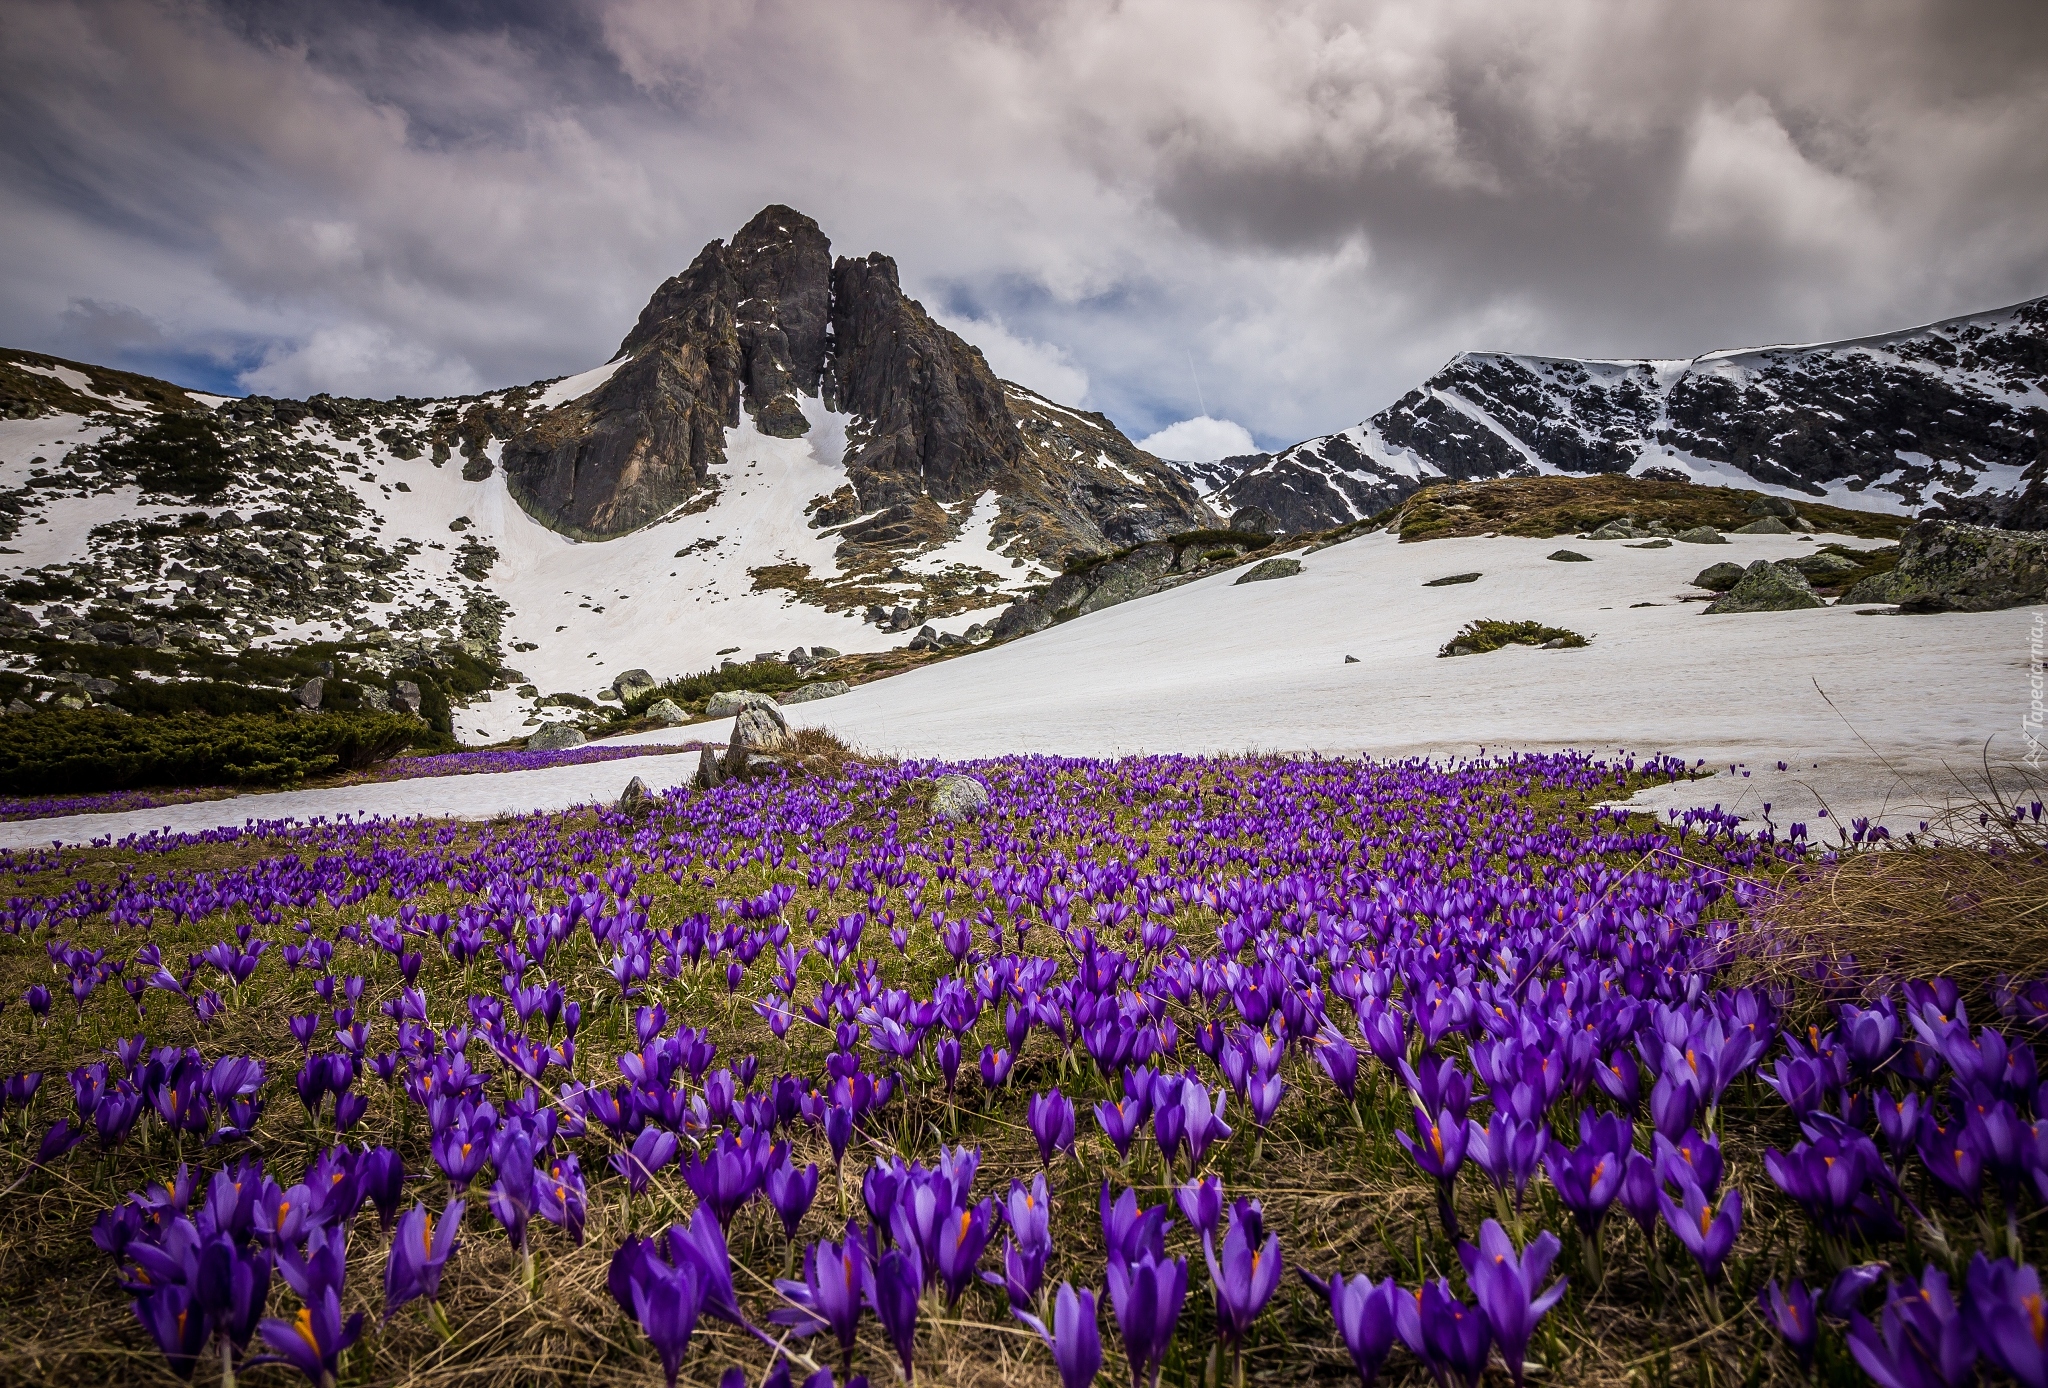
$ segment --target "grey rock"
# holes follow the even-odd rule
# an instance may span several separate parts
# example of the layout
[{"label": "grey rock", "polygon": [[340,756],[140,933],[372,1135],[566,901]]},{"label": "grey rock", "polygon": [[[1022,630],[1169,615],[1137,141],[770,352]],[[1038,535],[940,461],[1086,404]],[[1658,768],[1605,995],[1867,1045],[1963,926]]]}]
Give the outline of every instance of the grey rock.
[{"label": "grey rock", "polygon": [[813,646],[810,651],[814,660],[821,660],[837,658],[842,654],[839,650],[825,646]]},{"label": "grey rock", "polygon": [[1350,655],[1345,655],[1343,663],[1350,664],[1361,663],[1358,657]]},{"label": "grey rock", "polygon": [[317,710],[321,705],[324,693],[324,679],[318,675],[309,679],[294,692],[294,697],[301,706],[309,710]]},{"label": "grey rock", "polygon": [[1669,538],[1659,537],[1640,543],[1629,544],[1625,547],[1633,549],[1661,549],[1671,547],[1672,542]]},{"label": "grey rock", "polygon": [[997,640],[1008,640],[1046,629],[1055,622],[1055,614],[1046,604],[1030,599],[1020,599],[1014,602],[999,615],[994,624],[993,637]]},{"label": "grey rock", "polygon": [[1451,575],[1427,581],[1422,585],[1432,587],[1458,585],[1474,582],[1484,575],[1478,572]]},{"label": "grey rock", "polygon": [[546,751],[563,750],[584,745],[587,739],[581,730],[565,723],[554,722],[544,724],[526,740],[526,751]]},{"label": "grey rock", "polygon": [[1618,519],[1606,523],[1591,532],[1586,538],[1597,541],[1626,540],[1638,538],[1642,533],[1627,519]]},{"label": "grey rock", "polygon": [[[1911,527],[1902,543],[1900,558],[1883,586],[1883,595],[1856,596],[1855,601],[1891,601],[1910,613],[1993,610],[2048,601],[2048,532],[2003,530],[1938,520],[1924,520]],[[1862,594],[1868,584],[1859,583],[1851,595]]]},{"label": "grey rock", "polygon": [[1796,569],[1816,584],[1825,584],[1858,570],[1861,566],[1854,560],[1836,552],[1822,551],[1784,562]]},{"label": "grey rock", "polygon": [[662,698],[649,705],[644,714],[648,718],[668,726],[676,726],[690,721],[687,713],[671,699]]},{"label": "grey rock", "polygon": [[933,817],[951,822],[957,822],[977,816],[987,810],[990,800],[986,787],[976,778],[960,774],[949,774],[939,778],[933,794],[930,807]]},{"label": "grey rock", "polygon": [[360,700],[365,707],[377,712],[392,712],[390,695],[383,689],[374,685],[362,687],[360,694]]},{"label": "grey rock", "polygon": [[913,624],[914,618],[910,610],[906,607],[900,605],[890,610],[888,628],[893,631],[901,631],[908,630]]},{"label": "grey rock", "polygon": [[1590,562],[1589,556],[1565,549],[1559,549],[1546,556],[1549,560],[1563,562]]},{"label": "grey rock", "polygon": [[736,716],[747,707],[775,707],[776,702],[770,695],[746,690],[716,692],[707,700],[706,713],[707,718],[722,718]]},{"label": "grey rock", "polygon": [[847,682],[835,680],[809,683],[784,696],[782,703],[786,705],[794,705],[838,696],[849,692],[851,686]]},{"label": "grey rock", "polygon": [[1789,534],[1796,533],[1791,525],[1778,515],[1767,515],[1758,520],[1737,528],[1733,533],[1740,534]]},{"label": "grey rock", "polygon": [[773,756],[792,751],[793,741],[787,721],[777,707],[770,703],[750,705],[737,714],[725,761],[725,770],[729,776],[747,769],[749,756]]},{"label": "grey rock", "polygon": [[20,698],[15,696],[7,706],[6,712],[11,715],[16,715],[35,712],[35,708]]},{"label": "grey rock", "polygon": [[1822,607],[1823,603],[1813,591],[1806,578],[1795,569],[1765,560],[1757,560],[1750,565],[1735,586],[1705,609],[1710,614],[1788,611]]},{"label": "grey rock", "polygon": [[725,778],[722,761],[714,749],[707,747],[700,750],[697,767],[692,780],[693,787],[700,789],[713,789],[720,785]]},{"label": "grey rock", "polygon": [[636,668],[623,672],[615,677],[611,687],[622,702],[629,701],[637,695],[651,692],[659,686],[648,670]]},{"label": "grey rock", "polygon": [[623,814],[637,816],[645,813],[653,808],[654,798],[647,784],[640,776],[636,775],[628,782],[617,803],[617,810]]},{"label": "grey rock", "polygon": [[1711,526],[1703,525],[1678,532],[1675,537],[1679,542],[1698,544],[1725,544],[1729,542],[1719,530]]},{"label": "grey rock", "polygon": [[91,637],[100,644],[123,646],[133,644],[134,640],[133,630],[125,624],[109,622],[94,622],[89,625],[87,630]]},{"label": "grey rock", "polygon": [[1232,532],[1252,535],[1271,536],[1283,533],[1279,522],[1272,512],[1257,506],[1246,506],[1236,510],[1232,515],[1228,527]]},{"label": "grey rock", "polygon": [[397,699],[415,716],[419,716],[422,700],[421,690],[417,683],[409,680],[399,680],[394,686]]},{"label": "grey rock", "polygon": [[1297,575],[1303,571],[1299,560],[1289,557],[1281,557],[1264,560],[1254,565],[1235,581],[1233,586]]},{"label": "grey rock", "polygon": [[1173,571],[1174,547],[1163,543],[1140,545],[1129,554],[1096,566],[1084,574],[1062,576],[1084,579],[1089,590],[1074,607],[1076,615],[1085,615],[1156,591],[1161,581]]},{"label": "grey rock", "polygon": [[1693,586],[1717,592],[1729,591],[1741,580],[1745,571],[1742,565],[1731,562],[1722,562],[1703,569],[1692,581]]}]

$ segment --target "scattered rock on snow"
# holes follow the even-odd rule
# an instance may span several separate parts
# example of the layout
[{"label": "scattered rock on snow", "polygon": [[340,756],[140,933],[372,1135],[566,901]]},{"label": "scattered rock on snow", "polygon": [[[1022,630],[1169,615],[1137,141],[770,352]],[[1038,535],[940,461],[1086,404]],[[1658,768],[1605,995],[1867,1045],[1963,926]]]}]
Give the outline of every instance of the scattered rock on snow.
[{"label": "scattered rock on snow", "polygon": [[1634,549],[1656,549],[1669,548],[1672,542],[1669,538],[1659,537],[1640,543],[1632,544],[1625,546]]},{"label": "scattered rock on snow", "polygon": [[1451,575],[1427,581],[1422,585],[1431,587],[1456,585],[1474,582],[1483,576],[1480,572],[1471,572]]},{"label": "scattered rock on snow", "polygon": [[1740,534],[1791,534],[1795,532],[1792,526],[1779,516],[1771,515],[1737,528],[1733,533]]},{"label": "scattered rock on snow", "polygon": [[1766,560],[1757,560],[1749,566],[1734,587],[1704,609],[1708,614],[1786,611],[1822,607],[1822,603],[1803,574],[1794,569]]},{"label": "scattered rock on snow", "polygon": [[1730,543],[1720,531],[1709,525],[1701,525],[1678,532],[1675,537],[1680,542],[1700,544],[1725,544]]},{"label": "scattered rock on snow", "polygon": [[676,726],[690,721],[687,713],[671,699],[663,698],[656,701],[645,710],[645,716],[667,726]]},{"label": "scattered rock on snow", "polygon": [[2048,532],[2003,530],[1928,519],[1915,524],[1904,538],[1898,563],[1891,571],[1860,582],[1844,597],[1844,602],[1894,602],[1905,612],[1986,611],[2048,601]]},{"label": "scattered rock on snow", "polygon": [[1266,559],[1254,565],[1235,581],[1233,586],[1252,582],[1283,578],[1296,575],[1303,571],[1299,560],[1289,557]]},{"label": "scattered rock on snow", "polygon": [[526,740],[526,751],[544,751],[563,750],[583,745],[587,741],[582,731],[565,723],[545,723]]},{"label": "scattered rock on snow", "polygon": [[1344,663],[1349,664],[1360,663],[1359,658],[1347,654],[1344,658]]},{"label": "scattered rock on snow", "polygon": [[1693,586],[1717,592],[1725,592],[1734,587],[1741,579],[1745,571],[1742,565],[1731,562],[1721,562],[1703,569],[1692,581]]},{"label": "scattered rock on snow", "polygon": [[772,757],[792,750],[793,742],[786,719],[774,704],[765,700],[761,703],[751,704],[739,711],[726,755],[724,769],[728,777],[749,770],[755,757]]},{"label": "scattered rock on snow", "polygon": [[850,686],[843,680],[811,682],[784,696],[783,705],[793,705],[837,696],[850,692]]},{"label": "scattered rock on snow", "polygon": [[989,804],[989,795],[984,785],[974,777],[958,774],[948,774],[938,780],[931,802],[931,813],[936,818],[954,822],[973,817],[985,811]]},{"label": "scattered rock on snow", "polygon": [[708,718],[734,717],[747,707],[775,707],[775,700],[769,695],[747,690],[715,692],[707,701],[706,714]]},{"label": "scattered rock on snow", "polygon": [[1590,562],[1589,556],[1565,549],[1559,549],[1546,556],[1549,560],[1564,562]]},{"label": "scattered rock on snow", "polygon": [[615,676],[612,687],[621,702],[625,702],[640,694],[653,691],[658,684],[646,669],[632,669]]}]

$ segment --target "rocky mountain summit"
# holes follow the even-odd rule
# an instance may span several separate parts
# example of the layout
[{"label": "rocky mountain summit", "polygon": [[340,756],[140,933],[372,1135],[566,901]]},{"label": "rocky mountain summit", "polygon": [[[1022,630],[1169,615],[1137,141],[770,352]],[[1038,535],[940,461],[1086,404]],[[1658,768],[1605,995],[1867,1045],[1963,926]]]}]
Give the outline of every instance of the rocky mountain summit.
[{"label": "rocky mountain summit", "polygon": [[731,239],[707,245],[687,269],[658,288],[600,383],[586,393],[525,417],[504,446],[502,460],[511,494],[538,522],[580,539],[604,539],[634,530],[715,490],[725,439],[744,408],[761,434],[802,438],[827,415],[842,416],[843,451],[822,461],[845,467],[845,485],[810,508],[813,523],[855,550],[936,546],[957,534],[966,508],[988,493],[999,499],[990,534],[998,549],[1049,562],[1194,527],[1209,517],[1188,481],[1132,446],[1105,417],[1067,410],[995,377],[982,355],[902,293],[895,261],[882,254],[835,260],[817,222],[788,207],[769,206]]},{"label": "rocky mountain summit", "polygon": [[1756,484],[1846,505],[2025,529],[2048,529],[2048,297],[1902,332],[1835,343],[1714,352],[1689,360],[1580,360],[1493,353],[1462,353],[1427,382],[1366,422],[1280,450],[1184,469],[1220,510],[1261,507],[1292,531],[1320,529],[1378,513],[1430,482],[1557,474],[1620,474]]}]

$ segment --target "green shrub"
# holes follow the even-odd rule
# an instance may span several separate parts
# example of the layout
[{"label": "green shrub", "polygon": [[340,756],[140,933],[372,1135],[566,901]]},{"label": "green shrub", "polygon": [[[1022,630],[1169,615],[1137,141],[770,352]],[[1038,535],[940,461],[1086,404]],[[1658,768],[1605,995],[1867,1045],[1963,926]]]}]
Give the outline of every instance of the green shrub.
[{"label": "green shrub", "polygon": [[672,679],[652,690],[640,692],[627,701],[622,711],[625,716],[637,717],[659,699],[668,698],[687,710],[699,712],[713,693],[746,689],[763,693],[776,693],[796,688],[809,681],[792,666],[782,661],[755,661],[746,664],[714,669]]},{"label": "green shrub", "polygon": [[1510,644],[1541,646],[1554,642],[1563,647],[1585,647],[1588,643],[1587,638],[1571,630],[1549,626],[1533,621],[1507,621],[1486,619],[1469,623],[1438,652],[1440,657],[1493,651]]},{"label": "green shrub", "polygon": [[0,718],[0,792],[11,794],[83,793],[150,786],[245,785],[288,785],[309,777],[365,768],[409,748],[445,749],[448,741],[420,721],[397,715],[297,715],[250,713],[217,717],[191,712],[139,718],[91,708],[83,711],[43,711]]}]

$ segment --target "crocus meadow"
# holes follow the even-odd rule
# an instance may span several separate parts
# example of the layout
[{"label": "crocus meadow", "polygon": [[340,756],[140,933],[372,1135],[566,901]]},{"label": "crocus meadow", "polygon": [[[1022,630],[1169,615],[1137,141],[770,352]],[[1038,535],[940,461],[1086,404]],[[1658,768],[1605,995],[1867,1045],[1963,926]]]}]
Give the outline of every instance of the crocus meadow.
[{"label": "crocus meadow", "polygon": [[[0,1229],[14,1271],[1,1373],[97,1381],[147,1360],[180,1380],[359,1384],[426,1376],[834,1385],[896,1379],[1215,1385],[1273,1372],[1431,1377],[1440,1385],[1620,1374],[1615,1357],[1902,1385],[2048,1381],[2048,1332],[2036,1262],[2048,1176],[2048,1098],[2031,1042],[2048,1020],[2048,984],[2008,979],[1979,1001],[1945,980],[1771,973],[1745,915],[1818,850],[1708,808],[1647,822],[1601,803],[1686,766],[1561,754],[1460,762],[1170,758],[895,765],[670,793],[640,813],[593,810],[479,824],[379,821],[264,827],[0,856],[12,884],[0,913]],[[929,817],[930,778],[958,768],[987,784],[989,810],[961,824]]]}]

